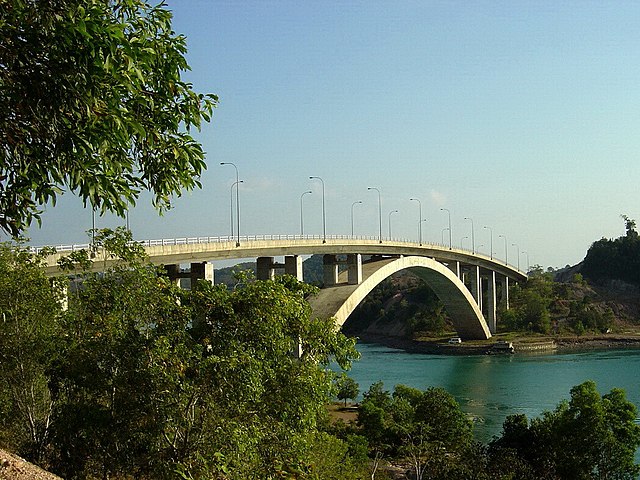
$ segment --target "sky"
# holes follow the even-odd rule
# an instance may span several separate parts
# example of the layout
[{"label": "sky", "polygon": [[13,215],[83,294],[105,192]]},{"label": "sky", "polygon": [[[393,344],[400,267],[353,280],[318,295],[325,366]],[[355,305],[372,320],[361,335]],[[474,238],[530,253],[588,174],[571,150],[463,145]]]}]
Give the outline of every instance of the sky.
[{"label": "sky", "polygon": [[[196,135],[207,153],[208,168],[202,177],[203,188],[175,198],[174,208],[160,218],[151,206],[149,195],[142,196],[128,217],[136,240],[230,234],[231,192],[236,170],[220,162],[234,162],[240,174],[240,235],[300,234],[302,197],[304,234],[322,234],[322,184],[309,176],[320,176],[325,183],[326,235],[350,234],[352,210],[355,235],[379,235],[378,196],[369,186],[380,190],[383,236],[388,234],[390,218],[393,238],[417,240],[420,216],[418,198],[422,207],[423,242],[448,242],[448,217],[450,211],[453,245],[471,249],[472,223],[476,250],[502,258],[507,254],[510,262],[556,268],[580,262],[593,241],[625,234],[621,213],[640,221],[638,182],[640,171],[640,2],[587,1],[331,1],[309,2],[270,0],[256,1],[168,0],[175,32],[187,35],[189,71],[182,76],[200,93],[216,93],[221,100],[212,120]],[[35,224],[27,234],[33,245],[85,243],[92,216],[77,197],[67,193],[44,212],[40,229]],[[109,216],[95,218],[97,228],[122,225],[124,220]]]}]

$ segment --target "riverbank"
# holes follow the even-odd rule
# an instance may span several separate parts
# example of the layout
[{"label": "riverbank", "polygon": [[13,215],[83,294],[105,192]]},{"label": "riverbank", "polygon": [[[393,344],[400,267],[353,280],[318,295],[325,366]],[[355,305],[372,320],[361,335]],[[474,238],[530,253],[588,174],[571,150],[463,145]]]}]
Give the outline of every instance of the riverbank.
[{"label": "riverbank", "polygon": [[446,337],[423,339],[411,339],[366,333],[358,335],[358,342],[378,344],[412,353],[451,355],[485,355],[495,342],[501,340],[512,342],[516,353],[521,352],[533,353],[558,350],[565,351],[609,349],[640,348],[640,332],[634,332],[625,335],[611,334],[580,336],[534,336],[498,335],[486,341],[469,341],[458,344],[449,344]]}]

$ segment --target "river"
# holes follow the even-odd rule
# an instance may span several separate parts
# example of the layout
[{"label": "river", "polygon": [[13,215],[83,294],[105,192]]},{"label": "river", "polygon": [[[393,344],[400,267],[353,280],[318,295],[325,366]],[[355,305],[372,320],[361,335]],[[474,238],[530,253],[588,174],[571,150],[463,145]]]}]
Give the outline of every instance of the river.
[{"label": "river", "polygon": [[640,349],[596,351],[592,350],[569,353],[458,356],[436,355],[410,353],[374,344],[357,344],[362,357],[354,363],[349,375],[358,382],[361,394],[377,381],[383,381],[386,389],[392,391],[395,384],[403,384],[421,389],[431,386],[443,387],[457,399],[463,410],[475,419],[474,431],[477,439],[484,442],[500,434],[503,421],[509,414],[524,413],[529,418],[539,416],[544,410],[552,410],[563,399],[568,399],[570,388],[587,380],[594,380],[601,395],[607,393],[613,388],[618,387],[626,390],[627,398],[640,408]]}]

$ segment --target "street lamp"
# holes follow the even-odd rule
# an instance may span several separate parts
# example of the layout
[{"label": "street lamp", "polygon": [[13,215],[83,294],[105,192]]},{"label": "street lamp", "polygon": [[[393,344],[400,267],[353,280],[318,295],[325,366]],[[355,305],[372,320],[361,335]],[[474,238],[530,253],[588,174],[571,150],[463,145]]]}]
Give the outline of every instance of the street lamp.
[{"label": "street lamp", "polygon": [[446,226],[443,230],[442,228],[441,237],[441,243],[444,247],[445,243],[444,236],[444,232],[449,230],[448,226],[447,228]]},{"label": "street lamp", "polygon": [[517,249],[517,269],[520,270],[520,254],[519,247],[516,243],[512,243],[512,246],[515,246]]},{"label": "street lamp", "polygon": [[470,217],[464,217],[465,220],[469,220],[471,223],[471,232],[472,250],[472,254],[475,254],[475,243],[474,230],[474,226],[473,219]]},{"label": "street lamp", "polygon": [[466,236],[463,236],[460,241],[460,248],[463,249],[463,241],[464,239],[468,239],[470,237]]},{"label": "street lamp", "polygon": [[451,251],[452,247],[452,243],[451,239],[452,235],[451,228],[451,213],[449,209],[445,208],[441,208],[440,210],[442,211],[446,211],[448,214],[448,220],[449,240],[449,248]]},{"label": "street lamp", "polygon": [[526,273],[528,273],[530,269],[529,256],[528,252],[526,251],[524,251],[520,254],[526,255],[527,261],[527,269]]},{"label": "street lamp", "polygon": [[392,236],[391,221],[391,215],[394,213],[398,213],[398,210],[392,210],[394,211],[390,211],[388,217],[389,238],[390,241]]},{"label": "street lamp", "polygon": [[419,199],[415,198],[411,198],[408,200],[413,201],[417,201],[419,205],[419,244],[421,247],[422,243],[422,220],[421,222],[422,217],[422,213],[421,202]]},{"label": "street lamp", "polygon": [[[421,235],[422,232],[422,224],[423,222],[427,222],[427,219],[420,219],[419,224],[419,231]],[[420,245],[422,245],[421,243]]]},{"label": "street lamp", "polygon": [[378,188],[374,187],[368,187],[367,190],[372,190],[376,191],[378,195],[379,225],[379,243],[382,243],[382,232],[381,211],[381,196],[380,191]]},{"label": "street lamp", "polygon": [[326,221],[325,198],[325,186],[324,182],[322,178],[318,176],[310,176],[309,179],[319,179],[322,185],[322,209],[323,231],[323,243],[326,243]]},{"label": "street lamp", "polygon": [[230,206],[231,232],[230,236],[231,240],[234,236],[233,217],[233,198],[234,186],[236,189],[236,193],[237,191],[240,183],[243,183],[243,180],[239,180],[237,181],[232,183],[231,187],[230,188]]},{"label": "street lamp", "polygon": [[[237,231],[237,236],[236,247],[240,247],[240,217],[239,210],[240,212],[239,205],[239,186],[236,190],[236,209]],[[221,162],[220,165],[229,165],[233,166],[236,172],[236,186],[239,182],[240,184],[238,168],[234,163],[230,162]]]},{"label": "street lamp", "polygon": [[301,194],[300,199],[300,222],[301,236],[304,236],[304,229],[303,210],[303,199],[304,195],[308,194],[312,194],[312,191],[306,191]]},{"label": "street lamp", "polygon": [[353,238],[354,234],[354,206],[358,204],[362,204],[364,202],[360,201],[356,201],[352,203],[351,208],[351,235]]},{"label": "street lamp", "polygon": [[487,226],[482,227],[489,230],[490,230],[490,256],[492,260],[493,258],[493,235],[492,228]]},{"label": "street lamp", "polygon": [[502,237],[504,241],[505,255],[505,264],[508,264],[508,255],[507,240],[505,235],[500,234],[499,237]]}]

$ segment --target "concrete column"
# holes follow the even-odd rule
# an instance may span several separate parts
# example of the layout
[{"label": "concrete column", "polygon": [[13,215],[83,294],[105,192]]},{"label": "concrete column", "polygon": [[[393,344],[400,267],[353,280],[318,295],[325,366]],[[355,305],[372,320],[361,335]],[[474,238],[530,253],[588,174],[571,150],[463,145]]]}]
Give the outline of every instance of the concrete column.
[{"label": "concrete column", "polygon": [[347,254],[348,274],[348,283],[351,285],[359,285],[362,281],[362,261],[361,254]]},{"label": "concrete column", "polygon": [[495,271],[491,271],[488,278],[487,305],[487,321],[489,329],[492,334],[496,334],[496,276]]},{"label": "concrete column", "polygon": [[482,309],[482,291],[481,286],[480,267],[471,265],[469,273],[469,277],[471,281],[471,293],[478,305],[481,311]]},{"label": "concrete column", "polygon": [[257,257],[257,280],[272,280],[275,278],[274,263],[274,257]]},{"label": "concrete column", "polygon": [[505,310],[509,310],[509,277],[505,276],[501,278],[501,289],[500,304]]},{"label": "concrete column", "polygon": [[200,279],[204,279],[208,281],[213,284],[214,282],[214,271],[213,264],[205,262],[200,262],[198,263],[191,263],[191,270],[190,277],[192,286]]},{"label": "concrete column", "polygon": [[166,271],[170,281],[174,283],[179,286],[180,284],[180,265],[178,264],[167,264],[169,265],[164,265],[164,267]]},{"label": "concrete column", "polygon": [[323,257],[323,279],[324,287],[335,286],[338,282],[338,266],[337,259],[336,255],[329,254],[325,254]]},{"label": "concrete column", "polygon": [[460,263],[461,262],[458,261],[454,262],[449,262],[447,263],[447,267],[459,278],[461,278],[461,272]]},{"label": "concrete column", "polygon": [[285,274],[291,275],[295,277],[300,281],[303,281],[303,266],[302,257],[295,255],[290,256],[285,256]]}]

